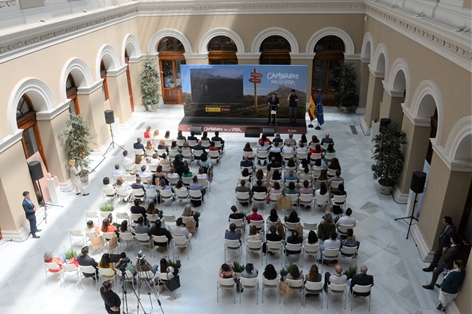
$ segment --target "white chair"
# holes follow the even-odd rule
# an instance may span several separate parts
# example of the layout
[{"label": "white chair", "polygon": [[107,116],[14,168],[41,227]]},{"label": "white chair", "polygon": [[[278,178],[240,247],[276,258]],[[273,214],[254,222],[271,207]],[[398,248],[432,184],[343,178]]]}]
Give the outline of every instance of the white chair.
[{"label": "white chair", "polygon": [[[82,282],[83,278],[90,278],[95,277],[97,272],[95,268],[92,266],[80,266],[79,269],[81,275],[80,282],[80,286],[82,289]],[[94,280],[94,284],[95,284],[97,291],[98,289],[98,281],[100,280]]]},{"label": "white chair", "polygon": [[327,296],[327,310],[329,307],[329,296],[330,294],[335,295],[339,295],[343,296],[344,300],[344,309],[346,309],[346,292],[347,284],[337,284],[331,283],[328,285]]},{"label": "white chair", "polygon": [[[299,225],[300,227],[300,222],[294,222],[296,223],[290,222],[285,222],[284,226],[286,230],[285,232],[287,235],[288,231],[296,231],[298,227]],[[301,234],[300,236],[302,236]]]},{"label": "white chair", "polygon": [[298,160],[305,159],[309,158],[308,157],[308,152],[297,152],[297,155],[296,156]]},{"label": "white chair", "polygon": [[117,188],[117,193],[118,197],[124,201],[128,201],[128,197],[129,198],[131,194],[131,190],[126,187],[119,187],[121,188]]},{"label": "white chair", "polygon": [[299,261],[302,254],[302,244],[300,243],[295,244],[293,243],[287,243],[286,242],[285,247],[286,252],[290,251],[295,253],[288,254],[287,257],[288,258],[294,255],[298,255],[298,258],[296,262],[298,264]]},{"label": "white chair", "polygon": [[162,158],[163,154],[166,154],[167,156],[167,152],[166,149],[157,149],[157,152],[158,156]]},{"label": "white chair", "polygon": [[183,146],[186,141],[185,139],[176,139],[176,145],[181,148],[182,146],[183,148]]},{"label": "white chair", "polygon": [[193,182],[193,178],[191,177],[182,177],[182,182],[184,186],[189,187],[189,185]]},{"label": "white chair", "polygon": [[[322,265],[324,265],[324,261],[332,261],[338,259],[339,253],[339,249],[329,249],[325,248],[322,253]],[[324,268],[325,267],[322,267],[322,271]]]},{"label": "white chair", "polygon": [[[306,294],[316,294],[320,295],[321,301],[321,310],[323,307],[323,281],[317,282],[307,281],[306,280],[304,289]],[[304,297],[303,307],[305,307],[306,299],[306,297]]]},{"label": "white chair", "polygon": [[123,169],[128,173],[134,173],[135,169],[135,165],[131,163],[129,164],[123,164]]},{"label": "white chair", "polygon": [[113,286],[115,285],[115,281],[116,275],[115,271],[111,268],[98,268],[100,278],[102,279],[111,280],[113,281]]},{"label": "white chair", "polygon": [[241,244],[239,240],[231,240],[225,239],[224,250],[224,261],[227,261],[226,256],[226,252],[229,251],[239,251],[239,257],[241,260]]},{"label": "white chair", "polygon": [[298,212],[298,194],[286,194],[286,198],[287,196],[290,200],[292,208],[294,205],[295,207],[295,208]]},{"label": "white chair", "polygon": [[219,168],[220,166],[220,154],[218,150],[210,150],[209,152],[209,156],[213,162],[214,160],[218,165]]},{"label": "white chair", "polygon": [[166,243],[166,247],[168,252],[170,249],[170,244],[168,238],[164,235],[152,235],[152,240],[156,243]]},{"label": "white chair", "polygon": [[334,177],[336,174],[336,169],[332,169],[328,168],[327,172],[327,176],[330,177]]},{"label": "white chair", "polygon": [[88,220],[92,220],[96,219],[97,225],[100,225],[99,219],[99,215],[98,215],[97,211],[85,211],[85,213],[86,223]]},{"label": "white chair", "polygon": [[160,218],[158,214],[154,214],[150,215],[148,214],[146,218],[147,218],[148,221],[153,223],[158,220],[160,220]]},{"label": "white chair", "polygon": [[249,226],[253,226],[252,225],[256,226],[257,230],[262,230],[263,232],[264,226],[264,221],[262,220],[251,220],[249,224]]},{"label": "white chair", "polygon": [[282,196],[281,193],[271,193],[270,196],[270,204],[273,206],[277,207],[277,203],[278,199]]},{"label": "white chair", "polygon": [[156,198],[157,200],[158,193],[157,195],[157,191],[153,188],[149,189],[146,189],[146,198],[148,203],[155,200]]},{"label": "white chair", "polygon": [[339,257],[346,258],[350,258],[351,260],[355,260],[355,266],[357,263],[358,248],[356,247],[350,247],[344,246],[340,248],[339,253]]},{"label": "white chair", "polygon": [[[189,193],[187,189],[177,190],[176,188],[175,193],[175,194],[178,200],[180,201],[184,201],[189,199]],[[176,202],[174,202],[174,205],[176,205]]]},{"label": "white chair", "polygon": [[60,284],[62,285],[63,275],[62,269],[60,265],[55,262],[46,262],[44,263],[45,267],[46,285],[47,283],[47,277],[48,273],[54,274],[58,274]]},{"label": "white chair", "polygon": [[330,184],[331,192],[337,191],[340,184],[343,183],[343,180],[332,180]]},{"label": "white chair", "polygon": [[188,164],[189,163],[193,160],[193,156],[190,150],[191,149],[182,149],[181,153],[183,158],[183,160],[187,160]]},{"label": "white chair", "polygon": [[171,166],[170,164],[161,164],[162,168],[162,172],[166,173],[170,172]]},{"label": "white chair", "polygon": [[251,252],[254,253],[258,252],[262,253],[262,245],[263,245],[261,240],[257,241],[246,241],[246,258],[248,259],[250,255],[249,253]]},{"label": "white chair", "polygon": [[67,229],[69,230],[70,242],[71,246],[73,245],[72,242],[72,238],[74,237],[78,237],[80,238],[82,243],[85,244],[84,239],[84,234],[82,230],[78,229]]},{"label": "white chair", "polygon": [[126,178],[126,181],[128,185],[129,185],[133,184],[136,180],[136,175],[132,174],[127,174],[125,178]]},{"label": "white chair", "polygon": [[144,216],[140,213],[134,214],[136,213],[131,213],[130,217],[131,223],[132,223],[136,224],[138,219],[141,217],[142,217]]},{"label": "white chair", "polygon": [[208,149],[210,146],[210,140],[202,140],[202,141],[201,145],[206,149]]},{"label": "white chair", "polygon": [[162,221],[163,220],[167,227],[169,227],[168,224],[173,223],[177,222],[176,221],[176,219],[175,215],[163,215]]},{"label": "white chair", "polygon": [[256,154],[258,161],[258,162],[267,161],[268,156],[269,152],[267,151],[257,151],[257,156]]},{"label": "white chair", "polygon": [[155,152],[156,151],[152,149],[150,150],[145,150],[145,154],[147,157],[151,157]]},{"label": "white chair", "polygon": [[[199,178],[198,181],[204,188],[206,188],[207,191],[210,192],[211,189],[210,184],[210,180],[209,182],[208,177],[204,178]],[[210,194],[209,192],[207,195],[208,198],[210,195]]]},{"label": "white chair", "polygon": [[202,150],[193,150],[193,159],[196,160],[200,160],[200,158],[204,151]]},{"label": "white chair", "polygon": [[320,207],[323,208],[324,208],[327,203],[328,203],[329,199],[329,194],[327,191],[327,193],[323,195],[319,195],[315,196],[315,204]]},{"label": "white chair", "polygon": [[158,164],[149,164],[148,166],[148,170],[149,172],[154,173],[156,170],[158,166]]},{"label": "white chair", "polygon": [[188,140],[189,147],[192,148],[196,145],[197,145],[197,141],[195,140]]},{"label": "white chair", "polygon": [[66,263],[62,265],[63,271],[63,282],[65,286],[65,275],[68,273],[75,273],[75,275],[77,278],[76,286],[77,285],[78,285],[80,280],[79,269],[75,264],[68,264]]},{"label": "white chair", "polygon": [[217,303],[219,303],[219,297],[218,292],[220,289],[231,290],[232,290],[233,294],[234,302],[235,305],[235,292],[234,294],[235,286],[235,282],[233,278],[218,278],[217,283]]},{"label": "white chair", "polygon": [[257,203],[261,203],[264,205],[261,207],[264,207],[267,196],[267,192],[254,192],[253,195],[253,199],[256,206]]},{"label": "white chair", "polygon": [[250,197],[249,192],[236,192],[236,201],[239,206],[241,203],[245,203],[249,204],[250,200]]},{"label": "white chair", "polygon": [[332,153],[326,152],[324,158],[330,162],[332,159],[336,157],[336,153]]},{"label": "white chair", "polygon": [[146,196],[145,198],[145,193],[143,189],[132,189],[132,194],[134,198],[135,199],[139,199],[143,201],[144,203]]},{"label": "white chair", "polygon": [[201,206],[203,209],[203,196],[201,190],[189,190],[189,195],[191,199],[192,200],[196,201],[200,201],[201,202]]},{"label": "white chair", "polygon": [[337,227],[338,233],[340,237],[342,236],[346,236],[348,228],[349,229],[354,229],[354,225],[343,224],[339,224]]},{"label": "white chair", "polygon": [[229,218],[229,224],[231,225],[233,222],[236,226],[236,230],[241,230],[241,235],[243,236],[245,233],[245,223],[243,218],[239,219],[235,219]]},{"label": "white chair", "polygon": [[[280,253],[281,267],[283,264],[283,254],[282,256],[283,241],[267,241],[266,244],[267,249],[267,253],[271,252],[274,253]],[[266,265],[267,263],[267,259],[269,254],[266,254]]]},{"label": "white chair", "polygon": [[313,162],[317,160],[322,158],[322,153],[312,153],[310,156],[310,160]]},{"label": "white chair", "polygon": [[126,212],[117,212],[116,215],[115,219],[117,223],[121,223],[122,221],[127,220],[129,224],[129,222],[130,218],[128,213]]},{"label": "white chair", "polygon": [[340,208],[344,208],[346,201],[347,195],[333,195],[332,201],[333,205],[336,205],[342,207]]},{"label": "white chair", "polygon": [[142,149],[135,149],[133,150],[135,155],[139,155],[141,156],[145,154],[145,151]]},{"label": "white chair", "polygon": [[367,296],[361,295],[361,296],[370,298],[369,299],[368,302],[368,309],[370,313],[371,294],[372,285],[359,285],[355,284],[352,289],[352,291],[351,298],[352,296],[351,303],[351,311],[352,311],[354,299],[354,295],[355,296],[360,293],[364,294],[368,293],[368,295]]},{"label": "white chair", "polygon": [[262,282],[262,302],[263,304],[264,296],[264,291],[266,288],[269,289],[275,289],[278,296],[279,303],[280,305],[280,300],[279,285],[280,281],[279,278],[277,278],[272,280],[266,279],[263,275]]},{"label": "white chair", "polygon": [[135,239],[133,234],[129,232],[121,232],[120,235],[120,242],[121,244],[125,244],[126,242],[127,246],[130,242],[133,246],[133,253],[134,251],[134,245]]},{"label": "white chair", "polygon": [[150,246],[151,248],[150,237],[147,233],[139,234],[141,233],[136,233],[135,235],[135,239],[137,243],[142,245],[143,246],[148,247],[150,250],[151,252]]},{"label": "white chair", "polygon": [[[303,305],[304,297],[304,280],[303,278],[301,279],[294,280],[286,278],[286,282],[292,289],[292,293],[293,295],[293,290],[297,290],[301,291],[301,305]],[[284,305],[285,303],[285,297],[284,299]]]},{"label": "white chair", "polygon": [[299,205],[304,205],[306,207],[311,207],[314,197],[312,194],[300,194],[299,197],[298,202],[299,200]]},{"label": "white chair", "polygon": [[[179,248],[181,252],[185,249],[186,249],[187,256],[187,260],[189,260],[189,252],[188,252],[191,247],[190,240],[185,236],[179,236],[173,235],[172,241],[174,245],[172,246],[175,248]],[[176,255],[174,254],[173,254],[174,256]]]},{"label": "white chair", "polygon": [[[116,237],[116,236],[115,232],[104,232],[102,235],[104,240],[104,244],[108,243],[108,241],[115,237]],[[109,252],[111,253],[110,249]]]},{"label": "white chair", "polygon": [[305,230],[312,231],[310,230],[316,231],[318,226],[318,225],[319,224],[315,223],[304,222],[303,225],[303,229]]},{"label": "white chair", "polygon": [[221,141],[214,141],[215,147],[218,148],[221,153],[222,155],[223,153],[222,147],[223,145],[221,142]]},{"label": "white chair", "polygon": [[[319,245],[318,243],[312,244],[305,242],[303,245],[303,255],[310,256],[315,256],[315,260],[316,262],[317,258],[319,250]],[[303,266],[303,258],[302,261],[301,266]]]},{"label": "white chair", "polygon": [[[250,289],[254,289],[256,293],[255,292],[256,300],[256,304],[258,304],[258,299],[259,285],[258,278],[247,278],[241,277],[240,280],[241,288],[242,288],[246,290]],[[241,297],[243,293],[241,290],[240,297],[240,304],[241,302]]]},{"label": "white chair", "polygon": [[110,187],[102,187],[103,196],[103,200],[106,204],[107,201],[111,201],[110,204],[115,205],[116,201],[116,192],[114,188]]},{"label": "white chair", "polygon": [[173,186],[174,187],[175,187],[180,179],[179,177],[167,177],[168,182],[169,180],[169,185]]},{"label": "white chair", "polygon": [[169,200],[174,201],[174,195],[172,191],[173,190],[167,189],[169,190],[160,190],[160,194],[161,200],[165,200],[163,201]]},{"label": "white chair", "polygon": [[[91,239],[96,238],[94,237],[100,236],[96,233],[98,232],[92,231],[87,231],[89,232],[85,232],[86,240],[87,240],[87,239],[91,241]],[[89,241],[85,241],[87,242]]]},{"label": "white chair", "polygon": [[286,151],[282,151],[282,156],[285,161],[287,161],[292,158],[294,158],[294,152],[292,151],[284,150]]},{"label": "white chair", "polygon": [[174,159],[177,154],[178,156],[179,152],[177,149],[171,149],[170,148],[169,153],[168,155],[169,159]]}]

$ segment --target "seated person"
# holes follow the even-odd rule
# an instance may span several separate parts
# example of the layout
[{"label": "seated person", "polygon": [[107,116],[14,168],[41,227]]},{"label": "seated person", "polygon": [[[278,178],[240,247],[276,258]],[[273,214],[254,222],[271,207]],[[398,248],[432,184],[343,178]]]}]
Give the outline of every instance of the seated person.
[{"label": "seated person", "polygon": [[146,171],[146,166],[144,165],[142,166],[141,167],[141,172],[139,173],[139,177],[144,178],[151,177],[152,175],[151,173]]},{"label": "seated person", "polygon": [[[151,235],[162,236],[162,235],[166,236],[167,239],[170,244],[171,239],[173,238],[171,234],[167,229],[162,227],[162,224],[160,220],[156,220],[153,227],[152,227],[150,231]],[[156,248],[156,251],[163,252],[168,249],[167,248],[167,243],[165,242],[158,242],[154,241],[154,244],[160,248]],[[162,248],[162,250],[158,249]]]},{"label": "seated person", "polygon": [[272,180],[277,181],[282,180],[281,173],[278,169],[275,169],[273,172],[271,179]]},{"label": "seated person", "polygon": [[[337,240],[337,236],[336,232],[332,232],[330,235],[330,238],[324,241],[320,246],[320,251],[323,252],[325,248],[326,249],[338,249],[341,247],[341,243],[338,238]],[[330,261],[324,260],[323,262],[327,265],[329,265]],[[336,260],[332,261],[335,263],[338,261]]]},{"label": "seated person", "polygon": [[192,141],[198,141],[198,139],[195,135],[195,132],[191,131],[190,134],[191,135],[187,137],[187,140]]},{"label": "seated person", "polygon": [[293,139],[293,134],[291,133],[289,133],[289,137],[284,141],[284,145],[287,145],[289,142],[291,146],[294,147],[298,144],[297,143],[295,139]]},{"label": "seated person", "polygon": [[270,159],[270,163],[268,164],[267,165],[267,171],[269,171],[273,168],[281,168],[282,166],[281,162],[277,160],[273,155]]},{"label": "seated person", "polygon": [[294,170],[290,170],[286,176],[284,178],[285,181],[290,180],[290,181],[297,180],[298,180],[298,178],[295,174]]},{"label": "seated person", "polygon": [[290,271],[287,275],[286,278],[291,280],[295,280],[302,279],[303,277],[303,271],[299,269],[299,268],[296,264],[292,264],[290,267]]},{"label": "seated person", "polygon": [[133,227],[128,225],[128,221],[127,220],[123,220],[119,228],[119,233],[130,233],[134,234],[135,232],[134,228]]},{"label": "seated person", "polygon": [[304,143],[300,143],[299,147],[297,147],[296,152],[297,154],[300,153],[304,154],[308,152],[307,149],[306,145]]},{"label": "seated person", "polygon": [[344,225],[352,225],[354,228],[356,225],[356,219],[353,217],[351,217],[352,212],[351,208],[347,208],[345,213],[344,216],[340,217],[336,223],[336,226],[339,227],[339,225],[343,224]]},{"label": "seated person", "polygon": [[146,234],[151,235],[150,228],[146,225],[144,225],[144,217],[139,217],[137,221],[138,225],[135,228],[135,232],[138,234]]},{"label": "seated person", "polygon": [[108,218],[107,218],[102,221],[102,225],[100,229],[101,233],[109,232],[113,232],[116,233],[117,231],[116,227],[112,224]]},{"label": "seated person", "polygon": [[136,150],[138,149],[142,149],[143,153],[145,153],[145,148],[143,144],[142,143],[142,139],[143,138],[139,137],[137,138],[137,142],[133,144],[133,148]]},{"label": "seated person", "polygon": [[182,178],[193,178],[194,175],[193,174],[190,170],[188,166],[186,166],[183,171],[181,175]]},{"label": "seated person", "polygon": [[246,168],[244,168],[241,173],[241,175],[239,179],[239,180],[243,180],[244,179],[247,183],[251,182],[251,177],[249,173],[249,170]]},{"label": "seated person", "polygon": [[228,222],[229,220],[230,219],[243,219],[243,222],[245,217],[243,213],[239,213],[237,207],[233,205],[234,206],[231,206],[232,213],[229,216]]},{"label": "seated person", "polygon": [[277,279],[278,275],[278,274],[275,268],[272,264],[267,264],[265,268],[263,273],[263,277],[267,279],[268,280],[273,280]]},{"label": "seated person", "polygon": [[[210,152],[211,151],[218,151],[218,152],[220,151],[219,148],[218,149],[215,145],[215,142],[214,141],[210,141],[210,147],[208,148]],[[217,161],[218,163],[218,160]]]},{"label": "seated person", "polygon": [[306,280],[312,282],[321,282],[322,278],[322,276],[319,272],[318,266],[315,264],[313,264],[310,268],[309,272],[306,276]]},{"label": "seated person", "polygon": [[348,280],[347,276],[343,274],[343,270],[342,266],[338,264],[338,265],[335,266],[335,274],[331,275],[331,273],[327,272],[325,274],[324,290],[326,292],[330,283],[339,284],[345,284],[349,281]]},{"label": "seated person", "polygon": [[316,159],[322,159],[323,157],[323,151],[320,144],[316,144],[315,148],[311,148],[308,154],[309,159],[311,159],[311,155],[314,154],[322,154],[319,156],[321,157]]},{"label": "seated person", "polygon": [[313,190],[309,185],[309,181],[308,180],[304,180],[303,183],[303,188],[302,186],[299,190],[299,194],[306,194],[313,195],[314,191]]},{"label": "seated person", "polygon": [[162,279],[165,280],[169,280],[173,278],[174,276],[178,274],[178,269],[174,269],[173,267],[168,265],[167,260],[166,258],[161,258],[158,269],[159,276],[164,277],[164,273],[165,274],[165,278]]},{"label": "seated person", "polygon": [[268,219],[266,220],[269,222],[277,223],[276,222],[280,221],[279,217],[277,213],[277,210],[274,208],[271,209]]},{"label": "seated person", "polygon": [[328,167],[328,169],[337,170],[339,170],[341,173],[341,168],[340,163],[338,158],[334,157],[335,158],[332,158],[331,162]]},{"label": "seated person", "polygon": [[[111,262],[110,255],[109,253],[106,253],[102,255],[102,256],[99,263],[98,264],[98,268],[109,268],[113,269],[114,273],[116,273],[116,271],[114,263]],[[107,276],[101,275],[101,277],[108,279],[111,279],[115,276],[109,275],[111,276]]]},{"label": "seated person", "polygon": [[240,167],[249,167],[253,169],[254,169],[254,164],[252,160],[251,161],[246,153],[243,157],[243,159],[240,163]]},{"label": "seated person", "polygon": [[173,237],[178,236],[185,236],[189,242],[192,236],[192,235],[188,230],[187,228],[183,226],[182,220],[183,219],[179,217],[176,221],[176,225],[171,227],[170,230],[171,233]]},{"label": "seated person", "polygon": [[215,131],[215,136],[211,138],[211,141],[216,142],[214,141],[218,141],[222,144],[221,146],[221,150],[224,150],[224,146],[225,142],[220,136],[219,138],[219,131]]},{"label": "seated person", "polygon": [[258,141],[258,144],[261,145],[262,145],[262,143],[266,144],[271,145],[272,143],[267,137],[265,133],[263,133],[261,137]]},{"label": "seated person", "polygon": [[[111,183],[110,185],[110,181],[109,177],[104,177],[102,183],[103,183],[102,188],[104,188],[115,189],[115,188]],[[109,196],[115,196],[113,195],[106,195]]]},{"label": "seated person", "polygon": [[171,168],[167,174],[166,173],[165,177],[169,182],[171,179],[178,180],[180,177],[179,173],[176,173],[174,170],[174,168]]},{"label": "seated person", "polygon": [[269,159],[270,159],[274,158],[277,162],[282,163],[282,155],[281,153],[282,151],[279,146],[279,143],[274,143],[272,147],[269,150]]},{"label": "seated person", "polygon": [[282,194],[284,192],[278,181],[275,181],[273,184],[273,185],[270,190],[270,194]]},{"label": "seated person", "polygon": [[276,133],[274,138],[272,142],[275,143],[279,143],[279,146],[282,146],[283,144],[283,140],[281,138],[280,133]]},{"label": "seated person", "polygon": [[136,214],[142,214],[142,215],[144,218],[148,216],[146,214],[146,210],[142,205],[141,207],[141,202],[139,199],[135,199],[134,202],[134,206],[131,206],[130,211],[131,213]]},{"label": "seated person", "polygon": [[124,176],[127,174],[121,170],[120,171],[120,167],[119,164],[115,164],[115,168],[112,173],[112,175],[117,176]]},{"label": "seated person", "polygon": [[345,247],[357,247],[358,250],[360,243],[360,242],[355,240],[355,237],[353,233],[353,229],[349,228],[346,233],[346,239],[341,240],[341,244],[340,248]]},{"label": "seated person", "polygon": [[138,176],[137,175],[136,180],[133,184],[132,182],[131,188],[134,189],[142,189],[143,191],[143,196],[145,193],[145,189],[141,182],[141,178]]},{"label": "seated person", "polygon": [[[149,177],[145,180],[147,180],[147,185],[146,190],[154,190],[158,191],[157,187],[153,184],[152,183],[152,179],[153,178]],[[152,200],[156,201],[157,197],[157,195],[155,196],[148,195],[147,198]],[[137,199],[138,201],[140,200],[138,199]]]},{"label": "seated person", "polygon": [[326,144],[324,143],[329,144],[335,145],[334,144],[334,142],[332,138],[330,138],[330,134],[328,133],[326,133],[324,138],[321,141],[321,145]]},{"label": "seated person", "polygon": [[86,224],[85,232],[89,232],[94,231],[98,234],[100,234],[100,227],[96,226],[94,226],[94,224],[93,220],[88,220]]},{"label": "seated person", "polygon": [[318,236],[317,236],[315,231],[311,229],[306,240],[305,241],[306,244],[314,244],[318,243]]},{"label": "seated person", "polygon": [[[245,192],[249,192],[251,191],[249,187],[247,185],[246,187],[246,182],[244,179],[240,181],[240,185],[235,188],[235,192],[240,192],[244,193]],[[245,202],[246,205],[242,205],[244,206],[248,206],[247,205],[247,202]]]},{"label": "seated person", "polygon": [[292,147],[290,142],[288,142],[287,145],[285,145],[282,149],[282,153],[289,154],[293,153],[295,148],[293,145]]},{"label": "seated person", "polygon": [[298,190],[297,190],[294,182],[289,182],[288,186],[285,191],[285,194],[298,194]]},{"label": "seated person", "polygon": [[87,278],[91,277],[95,280],[98,276],[98,264],[93,258],[89,256],[89,248],[88,246],[84,246],[81,250],[81,254],[77,259],[79,266],[93,266],[96,270],[96,271],[95,275],[87,273],[82,275]]},{"label": "seated person", "polygon": [[318,238],[323,241],[329,238],[329,237],[332,232],[336,232],[336,227],[333,221],[333,219],[331,213],[326,213],[323,217],[319,225],[318,226]]},{"label": "seated person", "polygon": [[206,190],[201,183],[198,182],[198,177],[196,176],[194,176],[192,180],[192,183],[190,183],[189,188],[189,190],[200,190],[202,195],[202,200],[203,200],[206,193]]},{"label": "seated person", "polygon": [[134,266],[135,269],[139,272],[151,271],[155,276],[156,273],[158,268],[158,264],[153,266],[144,258],[145,256],[141,250],[140,250],[137,255],[137,260],[135,265]]},{"label": "seated person", "polygon": [[226,230],[225,235],[225,239],[230,240],[239,240],[240,244],[241,242],[241,232],[240,230],[236,230],[236,224],[232,223],[231,223],[229,227],[230,227],[230,230]]},{"label": "seated person", "polygon": [[252,195],[255,192],[262,192],[267,193],[267,187],[263,185],[261,180],[259,180],[255,183],[257,184],[253,186],[251,192],[252,190]]},{"label": "seated person", "polygon": [[66,256],[62,256],[54,257],[52,250],[48,249],[49,250],[46,250],[43,257],[45,263],[50,263],[54,262],[58,264],[59,268],[60,269],[48,269],[49,272],[54,273],[60,272],[62,269],[62,264],[66,262],[65,257]]},{"label": "seated person", "polygon": [[168,154],[169,150],[168,146],[165,145],[165,140],[160,140],[157,147],[158,150],[165,150]]},{"label": "seated person", "polygon": [[199,166],[203,168],[205,171],[205,173],[208,173],[208,170],[211,166],[211,160],[205,152],[202,156],[201,154],[200,160],[198,162]]},{"label": "seated person", "polygon": [[208,175],[206,174],[204,169],[203,167],[199,167],[198,173],[197,176],[198,180],[202,180],[200,179],[206,180],[208,179]]},{"label": "seated person", "polygon": [[199,216],[200,214],[196,211],[192,210],[192,206],[190,204],[186,204],[188,205],[185,205],[183,211],[181,215],[181,217],[193,217],[195,222],[196,222],[196,228],[200,227],[199,226]]},{"label": "seated person", "polygon": [[[193,148],[194,155],[195,153],[195,151],[202,151],[202,155],[205,155],[206,154],[206,150],[205,149],[202,145],[202,141],[200,140],[198,140],[197,145],[196,144]],[[201,158],[196,156],[195,155],[195,159],[198,160]]]},{"label": "seated person", "polygon": [[370,295],[370,292],[364,293],[353,292],[352,289],[356,284],[359,285],[372,285],[373,287],[374,283],[373,276],[371,275],[367,275],[367,273],[368,269],[366,265],[362,265],[360,268],[360,272],[352,277],[352,279],[350,285],[350,289],[351,293],[355,296],[365,296],[363,297]]},{"label": "seated person", "polygon": [[249,233],[247,237],[246,241],[252,241],[256,242],[258,241],[262,241],[262,239],[261,235],[258,231],[256,226],[255,225],[251,225],[249,231]]},{"label": "seated person", "polygon": [[248,215],[247,218],[248,223],[250,223],[251,220],[258,221],[264,221],[262,215],[258,214],[258,208],[257,206],[253,206],[252,209],[252,214]]},{"label": "seated person", "polygon": [[219,273],[219,277],[222,278],[231,278],[236,279],[237,277],[236,273],[233,270],[232,265],[224,263],[221,267]]},{"label": "seated person", "polygon": [[[296,244],[301,244],[303,243],[303,239],[302,236],[299,236],[298,231],[294,230],[292,230],[291,235],[287,237],[287,243]],[[295,254],[299,254],[302,252],[300,251],[294,251],[286,250],[286,255]]]},{"label": "seated person", "polygon": [[328,153],[332,153],[331,154],[336,152],[333,147],[333,144],[329,144],[327,148],[324,152],[325,157],[324,158],[325,163],[330,163],[331,161],[331,159],[326,158],[326,154]]},{"label": "seated person", "polygon": [[286,222],[295,223],[299,223],[300,221],[300,219],[296,211],[294,210],[292,210],[287,219]]},{"label": "seated person", "polygon": [[266,234],[266,240],[269,241],[273,241],[275,242],[280,241],[282,240],[282,236],[277,233],[277,229],[275,225],[271,225],[269,228],[269,233]]},{"label": "seated person", "polygon": [[241,277],[246,278],[257,278],[258,274],[257,268],[256,270],[254,266],[252,263],[247,263],[245,269],[241,274]]}]

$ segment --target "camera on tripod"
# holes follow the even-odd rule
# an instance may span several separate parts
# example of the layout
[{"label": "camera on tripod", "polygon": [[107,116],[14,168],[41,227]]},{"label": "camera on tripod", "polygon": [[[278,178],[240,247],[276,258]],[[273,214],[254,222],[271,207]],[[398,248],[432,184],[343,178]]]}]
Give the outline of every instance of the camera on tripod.
[{"label": "camera on tripod", "polygon": [[129,258],[127,257],[120,259],[119,263],[115,266],[116,268],[117,269],[123,272],[127,271],[126,270],[127,265],[131,262]]}]

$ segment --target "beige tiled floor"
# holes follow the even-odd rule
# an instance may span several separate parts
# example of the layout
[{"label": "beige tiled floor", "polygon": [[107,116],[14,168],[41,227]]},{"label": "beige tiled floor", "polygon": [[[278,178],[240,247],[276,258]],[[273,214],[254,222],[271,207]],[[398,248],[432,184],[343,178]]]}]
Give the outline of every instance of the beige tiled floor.
[{"label": "beige tiled floor", "polygon": [[[429,281],[430,275],[420,271],[425,264],[420,260],[414,241],[405,239],[407,224],[393,220],[405,214],[405,205],[396,204],[390,196],[379,195],[376,182],[371,179],[371,145],[368,137],[363,135],[360,126],[361,116],[340,114],[336,108],[325,108],[325,124],[322,131],[308,130],[307,138],[314,134],[321,136],[328,131],[334,139],[341,164],[348,194],[347,204],[352,208],[359,222],[355,232],[361,243],[358,265],[366,263],[375,279],[372,298],[371,313],[435,313],[437,291],[426,291],[420,287]],[[48,210],[48,224],[41,223],[42,231],[40,240],[30,239],[21,243],[1,242],[0,251],[2,258],[0,278],[0,313],[69,313],[92,314],[105,312],[99,293],[95,290],[91,280],[84,280],[83,290],[78,289],[75,277],[66,276],[65,287],[60,286],[55,275],[49,276],[46,284],[42,260],[43,252],[49,248],[57,254],[70,247],[67,228],[83,228],[85,221],[84,210],[97,209],[102,201],[101,181],[104,176],[110,176],[114,164],[120,161],[121,150],[117,149],[106,155],[105,159],[91,176],[91,182],[86,189],[91,195],[87,197],[77,196],[72,192],[61,193],[62,208],[53,207]],[[300,306],[300,292],[293,292],[293,296],[282,305],[277,304],[278,295],[274,291],[266,290],[263,305],[260,292],[257,306],[254,291],[244,291],[241,305],[237,294],[237,304],[233,306],[233,296],[226,291],[220,292],[220,302],[216,303],[216,280],[219,268],[223,261],[223,239],[230,207],[235,202],[234,191],[242,147],[246,140],[242,134],[221,134],[227,143],[220,167],[216,167],[210,194],[206,199],[197,236],[192,242],[189,261],[182,255],[181,288],[176,291],[175,296],[166,291],[159,297],[165,314],[180,313],[343,313],[342,299],[338,297],[330,299],[329,309],[326,309],[326,296],[321,310],[319,297],[307,298],[306,308]],[[134,113],[133,120],[115,141],[129,149],[137,136],[141,136],[145,125],[150,125],[163,131],[169,129],[175,136],[178,123],[183,115],[182,106],[163,106],[155,113]],[[153,308],[143,287],[141,299],[146,313],[162,313],[155,299],[151,297]],[[353,313],[367,313],[367,300],[355,299]],[[137,313],[137,299],[132,291],[127,294],[129,313]],[[321,212],[316,212],[315,216],[302,208],[302,220],[317,222],[321,219]],[[263,271],[262,259],[255,253],[251,258],[259,271]],[[165,204],[162,208],[165,212],[180,215],[182,206],[173,212],[173,205]],[[305,257],[304,268],[306,273],[315,259]],[[280,269],[280,258],[269,256],[269,261]],[[359,134],[352,135],[350,125],[355,126]],[[122,204],[116,210],[125,211],[129,208]],[[95,154],[95,164],[101,160],[101,155]],[[125,248],[126,252],[133,256],[132,248]],[[347,268],[349,261],[342,260],[341,264]],[[157,258],[148,257],[152,263],[157,263]],[[347,305],[348,312],[352,302],[348,298]],[[268,207],[261,213],[267,217]],[[78,243],[73,246],[78,250],[82,246]],[[332,272],[333,266],[323,268]],[[243,252],[243,260],[248,259]],[[99,253],[92,256],[98,259]]]}]

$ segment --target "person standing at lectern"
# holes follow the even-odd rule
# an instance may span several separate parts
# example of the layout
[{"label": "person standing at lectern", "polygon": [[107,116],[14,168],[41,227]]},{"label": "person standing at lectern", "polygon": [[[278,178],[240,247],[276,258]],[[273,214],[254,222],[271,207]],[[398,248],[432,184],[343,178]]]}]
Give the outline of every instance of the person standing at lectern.
[{"label": "person standing at lectern", "polygon": [[287,96],[287,100],[289,103],[289,115],[290,123],[294,123],[296,124],[297,115],[297,111],[298,97],[295,93],[295,89],[292,89],[292,90],[288,97]]},{"label": "person standing at lectern", "polygon": [[83,194],[81,195],[86,196],[90,194],[85,192],[81,182],[78,169],[75,166],[75,161],[76,160],[72,159],[70,160],[69,161],[69,169],[71,181],[75,189],[76,193],[76,195]]},{"label": "person standing at lectern", "polygon": [[[272,93],[271,97],[268,101],[269,109],[268,124],[271,124],[271,119],[272,121],[272,125],[275,125],[277,112],[278,107],[279,103],[279,99],[276,95],[276,93]],[[275,114],[272,114],[273,111],[275,111]]]},{"label": "person standing at lectern", "polygon": [[33,204],[30,198],[30,194],[28,191],[24,191],[22,195],[23,195],[24,199],[22,205],[25,212],[26,217],[29,221],[30,225],[30,231],[32,235],[33,238],[40,238],[40,236],[37,236],[36,233],[42,231],[39,229],[37,229],[35,212],[36,212],[38,208]]}]

